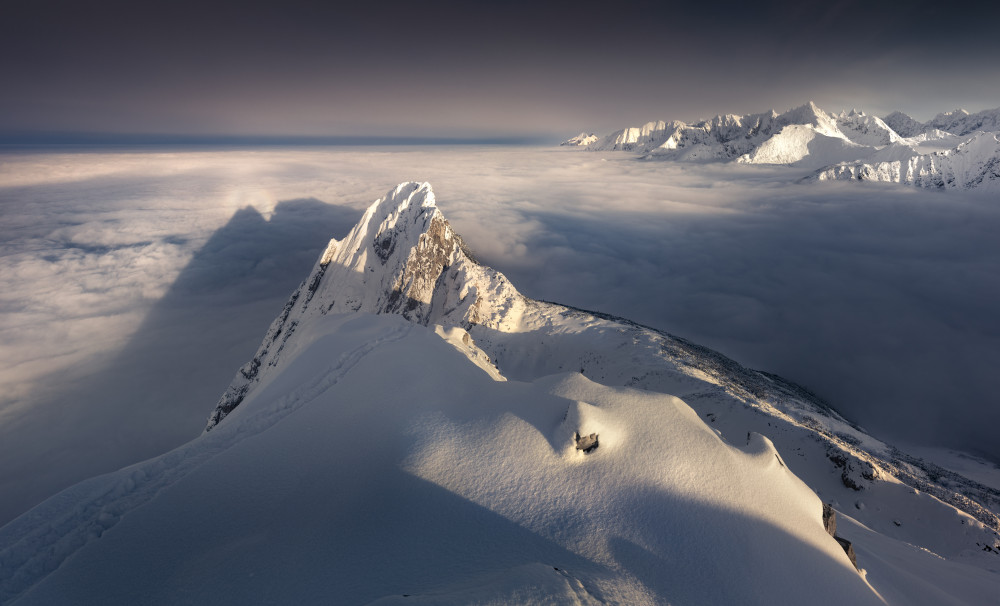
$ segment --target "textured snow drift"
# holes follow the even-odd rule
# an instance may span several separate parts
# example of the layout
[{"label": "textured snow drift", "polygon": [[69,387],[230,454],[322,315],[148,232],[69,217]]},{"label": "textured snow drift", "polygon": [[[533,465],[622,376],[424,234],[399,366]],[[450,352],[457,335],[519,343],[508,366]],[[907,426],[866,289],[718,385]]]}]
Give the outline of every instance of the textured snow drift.
[{"label": "textured snow drift", "polygon": [[[499,273],[474,262],[439,210],[428,184],[405,183],[371,206],[347,238],[332,241],[220,401],[203,436],[163,456],[75,486],[0,529],[0,598],[6,603],[410,603],[782,603],[879,604],[937,603],[926,587],[905,582],[915,557],[926,579],[938,575],[955,603],[975,603],[997,586],[996,515],[967,497],[977,485],[955,473],[941,486],[915,461],[851,426],[807,392],[776,377],[748,370],[714,352],[631,323],[525,298]],[[822,524],[822,501],[849,512],[866,531],[853,533],[863,570],[866,557],[879,566],[860,574]],[[576,435],[598,434],[599,447],[587,455],[576,447]]]},{"label": "textured snow drift", "polygon": [[996,190],[1000,185],[1000,155],[993,132],[1000,131],[1000,108],[971,115],[963,110],[940,114],[926,123],[920,123],[897,111],[882,119],[854,110],[837,114],[827,112],[810,103],[780,114],[774,111],[743,116],[727,115],[689,125],[682,122],[650,122],[639,128],[626,128],[594,141],[574,137],[565,143],[602,151],[634,151],[644,157],[685,161],[730,160],[748,164],[777,164],[816,168],[818,180],[862,180],[904,183],[921,187]]}]

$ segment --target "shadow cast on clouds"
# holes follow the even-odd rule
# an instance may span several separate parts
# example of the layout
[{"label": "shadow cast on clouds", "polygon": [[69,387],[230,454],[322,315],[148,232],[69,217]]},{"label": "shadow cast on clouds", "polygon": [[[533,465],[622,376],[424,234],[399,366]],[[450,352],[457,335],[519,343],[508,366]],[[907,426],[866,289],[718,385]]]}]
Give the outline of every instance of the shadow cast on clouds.
[{"label": "shadow cast on clouds", "polygon": [[331,237],[342,237],[357,220],[358,210],[344,206],[329,205],[315,199],[298,199],[279,202],[268,220],[250,205],[241,209],[199,249],[162,298],[158,300],[122,350],[110,355],[99,369],[69,385],[60,374],[41,380],[42,388],[31,408],[7,418],[0,431],[0,525],[69,484],[157,455],[196,436],[204,428],[204,421],[238,367],[251,357],[267,327],[290,294],[305,276]]}]

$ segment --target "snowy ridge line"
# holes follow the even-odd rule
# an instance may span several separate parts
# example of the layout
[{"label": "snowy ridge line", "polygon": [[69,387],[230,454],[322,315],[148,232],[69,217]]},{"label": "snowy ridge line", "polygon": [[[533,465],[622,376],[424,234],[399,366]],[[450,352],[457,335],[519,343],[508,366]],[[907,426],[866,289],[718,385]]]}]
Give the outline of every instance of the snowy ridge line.
[{"label": "snowy ridge line", "polygon": [[[755,406],[759,398],[768,397],[807,403],[815,407],[820,411],[860,431],[858,426],[844,417],[822,398],[803,386],[768,372],[747,368],[725,355],[670,333],[610,314],[547,301],[538,301],[542,303],[574,312],[580,316],[592,316],[629,327],[637,331],[651,333],[662,338],[664,351],[671,353],[671,361],[705,373],[719,382],[710,386],[740,400],[748,406]],[[625,385],[641,387],[642,381],[639,377],[634,379]],[[768,414],[775,414],[778,410],[769,410]]]},{"label": "snowy ridge line", "polygon": [[[717,391],[735,398],[761,414],[811,431],[831,449],[850,454],[889,473],[905,484],[939,499],[965,512],[996,532],[1000,532],[1000,491],[881,443],[879,448],[858,449],[858,439],[843,432],[830,431],[809,416],[813,414],[828,416],[858,432],[864,431],[841,415],[827,402],[807,389],[777,375],[747,368],[723,354],[660,330],[609,314],[548,302],[540,302],[567,310],[564,314],[589,315],[662,338],[662,349],[672,362],[704,373],[713,378],[714,384],[704,385],[699,398]],[[625,385],[658,391],[642,377],[633,377]],[[948,478],[950,486],[939,484],[932,478]],[[676,394],[685,397],[691,394]]]},{"label": "snowy ridge line", "polygon": [[[202,434],[199,438],[161,456],[85,482],[50,499],[64,501],[68,509],[62,516],[39,519],[28,513],[0,529],[0,544],[7,546],[0,553],[0,603],[9,603],[53,572],[68,558],[117,524],[125,515],[153,499],[156,495],[234,445],[271,427],[285,417],[313,401],[336,384],[361,360],[380,345],[401,340],[411,332],[412,326],[400,324],[374,340],[341,355],[326,373],[320,373],[315,380],[289,393],[245,419],[238,419],[218,431]],[[72,498],[80,492],[92,493],[81,499]]]}]

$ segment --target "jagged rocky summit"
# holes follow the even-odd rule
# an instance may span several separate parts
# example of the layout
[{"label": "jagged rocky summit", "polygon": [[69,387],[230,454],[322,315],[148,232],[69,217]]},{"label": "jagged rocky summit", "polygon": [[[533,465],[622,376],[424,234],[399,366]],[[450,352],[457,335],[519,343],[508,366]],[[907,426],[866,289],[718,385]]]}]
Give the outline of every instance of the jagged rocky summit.
[{"label": "jagged rocky summit", "polygon": [[216,406],[203,435],[170,453],[73,487],[0,529],[0,602],[8,604],[179,602],[213,604],[258,602],[392,604],[543,603],[560,604],[881,604],[988,603],[995,594],[1000,549],[999,492],[909,456],[856,428],[811,392],[777,376],[751,369],[694,343],[612,316],[534,300],[520,294],[501,273],[477,263],[438,208],[428,183],[402,183],[370,206],[346,238],[331,241]]},{"label": "jagged rocky summit", "polygon": [[755,114],[718,116],[692,124],[658,121],[623,129],[592,142],[577,144],[593,151],[631,151],[645,158],[691,162],[730,161],[748,164],[792,165],[816,170],[814,177],[819,180],[843,179],[895,182],[930,188],[994,191],[1000,187],[1000,157],[994,144],[1000,128],[1000,108],[971,114],[961,110],[941,114],[923,124],[898,111],[881,118],[855,110],[829,114],[810,102],[780,114],[774,111]]}]

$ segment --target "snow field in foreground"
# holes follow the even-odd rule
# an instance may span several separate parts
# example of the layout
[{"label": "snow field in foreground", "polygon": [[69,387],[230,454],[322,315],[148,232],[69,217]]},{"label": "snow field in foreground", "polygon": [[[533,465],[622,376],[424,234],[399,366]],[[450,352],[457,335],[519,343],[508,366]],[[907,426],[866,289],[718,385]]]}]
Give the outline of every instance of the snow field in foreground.
[{"label": "snow field in foreground", "polygon": [[[444,603],[507,595],[565,604],[582,597],[615,603],[823,603],[879,603],[874,594],[821,525],[819,499],[784,467],[770,444],[759,436],[741,449],[725,443],[680,400],[667,395],[603,387],[577,374],[554,375],[532,383],[497,382],[431,331],[394,316],[326,316],[297,355],[215,429],[175,452],[74,488],[4,529],[4,543],[46,552],[46,534],[32,534],[32,525],[83,511],[99,484],[124,496],[146,490],[142,470],[199,461],[156,488],[144,504],[119,514],[97,541],[88,539],[17,603],[38,604],[64,601],[118,603],[233,603],[264,600],[359,603],[409,594]],[[572,433],[599,432],[602,444],[589,456],[574,450]]]}]

